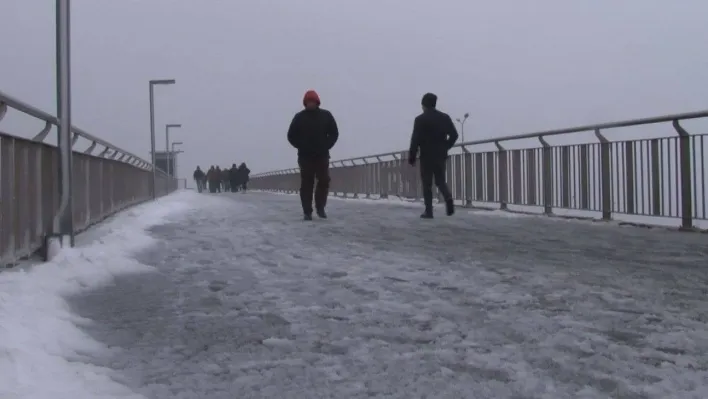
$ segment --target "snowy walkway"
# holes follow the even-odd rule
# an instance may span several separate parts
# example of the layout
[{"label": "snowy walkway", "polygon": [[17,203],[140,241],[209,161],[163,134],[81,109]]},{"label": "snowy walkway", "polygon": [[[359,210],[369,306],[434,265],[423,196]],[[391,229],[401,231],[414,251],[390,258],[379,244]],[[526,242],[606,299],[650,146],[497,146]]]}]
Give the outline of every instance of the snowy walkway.
[{"label": "snowy walkway", "polygon": [[[420,221],[420,208],[353,200],[330,200],[328,221],[301,222],[297,197],[256,193],[215,196],[177,193],[182,209],[148,230],[157,241],[148,240],[140,251],[116,260],[111,241],[142,238],[139,233],[108,234],[102,242],[77,251],[69,260],[89,262],[82,273],[108,267],[115,276],[110,285],[98,289],[84,280],[66,275],[81,292],[70,297],[71,310],[84,318],[73,322],[96,341],[91,345],[78,343],[79,331],[54,346],[71,349],[67,368],[88,363],[92,378],[82,369],[83,396],[74,388],[75,397],[125,397],[130,392],[149,398],[281,398],[285,399],[348,398],[675,398],[708,398],[708,248],[706,236],[527,216],[512,217],[493,212],[460,212],[454,217]],[[3,394],[7,377],[0,369],[0,398],[51,397]],[[0,302],[0,334],[10,330],[2,312],[14,298]],[[53,333],[51,329],[21,340],[25,345]],[[134,226],[152,224],[134,213]],[[134,273],[119,272],[124,265]],[[0,296],[5,286],[0,274]],[[50,346],[46,351],[67,352]]]}]

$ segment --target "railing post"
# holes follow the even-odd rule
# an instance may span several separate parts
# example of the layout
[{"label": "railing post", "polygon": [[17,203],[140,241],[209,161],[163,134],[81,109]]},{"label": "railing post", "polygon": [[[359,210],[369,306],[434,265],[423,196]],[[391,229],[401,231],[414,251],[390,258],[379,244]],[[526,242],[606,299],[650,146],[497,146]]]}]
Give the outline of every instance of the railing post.
[{"label": "railing post", "polygon": [[402,162],[398,155],[399,154],[392,154],[394,159],[392,171],[392,175],[391,179],[392,181],[392,185],[394,189],[394,195],[400,199],[401,197],[401,188]]},{"label": "railing post", "polygon": [[361,160],[364,162],[363,169],[363,182],[365,193],[365,198],[370,198],[371,192],[371,175],[372,177],[371,168],[369,162],[364,158]]},{"label": "railing post", "polygon": [[35,183],[35,199],[37,206],[36,215],[35,236],[33,240],[38,236],[42,236],[45,231],[45,225],[44,220],[45,216],[44,211],[44,204],[43,200],[46,188],[47,190],[46,183],[43,178],[43,164],[42,166],[44,152],[42,147],[40,147],[35,149],[36,153],[35,160],[34,160],[36,171],[35,175],[31,177]]},{"label": "railing post", "polygon": [[0,244],[4,244],[4,248],[0,246],[0,260],[4,257],[12,261],[14,260],[16,243],[15,242],[17,232],[15,219],[18,218],[18,202],[15,197],[16,193],[16,182],[18,178],[16,168],[16,144],[17,140],[13,138],[8,138],[1,143],[0,152],[0,169],[3,174],[3,178],[0,182],[1,198],[5,202],[0,204],[0,211],[4,211],[0,216],[0,220],[6,232],[5,241]]},{"label": "railing post", "polygon": [[378,165],[379,165],[378,169],[379,179],[379,198],[384,199],[388,197],[389,186],[388,182],[389,180],[388,170],[389,172],[388,161],[384,162],[381,158],[377,156]]},{"label": "railing post", "polygon": [[[85,204],[86,208],[85,223],[86,226],[90,225],[92,219],[91,192],[94,187],[91,180],[90,176],[91,176],[92,159],[87,157],[83,158],[83,157],[78,159],[83,162],[86,166],[85,174],[85,178],[83,184],[85,188]],[[100,186],[100,182],[96,182],[96,186]]]},{"label": "railing post", "polygon": [[611,220],[612,212],[611,189],[611,144],[601,133],[599,129],[595,129],[595,134],[600,142],[600,169],[602,212],[602,219],[607,221]]},{"label": "railing post", "polygon": [[360,174],[358,170],[358,165],[352,160],[350,161],[351,165],[350,170],[352,175],[350,179],[352,186],[353,198],[358,200],[359,196],[361,178]]},{"label": "railing post", "polygon": [[473,166],[472,155],[468,149],[464,146],[462,146],[463,152],[463,187],[464,196],[463,207],[472,207],[473,185]]},{"label": "railing post", "polygon": [[507,210],[509,198],[508,193],[508,171],[507,152],[505,148],[497,141],[494,142],[499,152],[499,156],[498,160],[499,164],[498,169],[499,190],[499,194],[500,208],[502,210]]},{"label": "railing post", "polygon": [[97,162],[99,166],[99,174],[98,181],[102,183],[99,185],[100,191],[100,206],[99,210],[101,219],[106,216],[106,212],[104,208],[105,206],[105,199],[104,195],[105,191],[104,175],[105,163],[104,159],[98,157]]},{"label": "railing post", "polygon": [[553,190],[552,167],[552,148],[546,140],[542,136],[538,136],[538,138],[543,147],[542,154],[542,163],[543,195],[544,213],[551,216],[553,207]]},{"label": "railing post", "polygon": [[681,202],[681,212],[682,224],[681,228],[685,230],[689,230],[693,229],[693,208],[692,197],[693,195],[691,173],[692,162],[691,155],[691,136],[680,124],[678,119],[674,119],[672,124],[679,136],[679,163],[681,183],[680,182]]}]

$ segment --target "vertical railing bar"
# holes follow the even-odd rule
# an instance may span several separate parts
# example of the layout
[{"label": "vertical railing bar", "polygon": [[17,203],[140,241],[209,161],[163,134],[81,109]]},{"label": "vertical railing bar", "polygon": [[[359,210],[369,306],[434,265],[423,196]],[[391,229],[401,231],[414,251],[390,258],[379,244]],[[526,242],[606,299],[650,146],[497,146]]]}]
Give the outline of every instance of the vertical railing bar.
[{"label": "vertical railing bar", "polygon": [[644,197],[644,193],[646,188],[644,182],[644,140],[639,140],[639,169],[640,175],[639,173],[640,194],[641,200],[639,203],[639,211],[638,209],[639,214],[644,215],[645,208]]},{"label": "vertical railing bar", "polygon": [[692,179],[691,183],[689,183],[693,185],[693,206],[691,210],[694,218],[699,218],[698,205],[698,192],[699,188],[698,185],[697,162],[696,163],[697,155],[697,151],[696,144],[697,140],[696,137],[690,137],[690,142],[693,162],[692,163]]},{"label": "vertical railing bar", "polygon": [[[672,193],[673,191],[672,187],[676,184],[672,180],[673,175],[672,170],[672,166],[671,147],[672,139],[664,139],[665,146],[665,160],[667,168],[666,174],[668,186],[665,191],[668,198],[668,210],[665,210],[662,214],[662,216],[673,216],[673,197]],[[662,156],[664,153],[664,151],[662,151]]]},{"label": "vertical railing bar", "polygon": [[664,174],[665,168],[664,168],[663,145],[663,139],[658,139],[659,147],[659,178],[658,183],[661,200],[659,204],[659,216],[663,216],[665,213],[664,209],[666,201],[664,201]]},{"label": "vertical railing bar", "polygon": [[[621,163],[617,165],[618,173],[617,180],[618,178],[618,197],[621,193],[621,199],[618,199],[618,207],[621,206],[624,208],[619,212],[628,213],[627,201],[627,176],[626,163],[627,165],[626,155],[627,141],[617,142],[618,147],[622,148],[618,151],[620,155]],[[620,174],[620,166],[622,170]]]},{"label": "vertical railing bar", "polygon": [[619,155],[617,152],[616,143],[611,141],[610,146],[611,159],[610,164],[610,181],[611,203],[611,212],[614,213],[616,212],[616,205],[618,196],[616,186],[616,181],[615,174],[617,173],[617,169],[615,165],[617,164]]},{"label": "vertical railing bar", "polygon": [[679,174],[680,172],[680,158],[679,154],[680,144],[680,138],[673,138],[672,140],[674,144],[674,155],[673,159],[674,169],[674,186],[673,193],[676,206],[675,209],[675,214],[670,216],[680,217],[682,212],[680,206],[681,202],[681,198],[680,191],[683,184],[690,184],[690,180],[686,182],[682,181]]},{"label": "vertical railing bar", "polygon": [[701,135],[700,138],[701,158],[700,156],[701,162],[701,179],[702,185],[701,189],[702,197],[702,219],[708,219],[708,215],[707,210],[708,205],[706,199],[706,175],[705,160],[706,156],[705,151],[705,146],[704,139],[705,135]]}]

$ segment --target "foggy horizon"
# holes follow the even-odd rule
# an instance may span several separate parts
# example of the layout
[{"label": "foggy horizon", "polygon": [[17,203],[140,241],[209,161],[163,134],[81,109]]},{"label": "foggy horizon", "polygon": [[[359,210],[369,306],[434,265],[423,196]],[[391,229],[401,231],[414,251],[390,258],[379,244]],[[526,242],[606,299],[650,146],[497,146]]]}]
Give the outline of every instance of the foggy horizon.
[{"label": "foggy horizon", "polygon": [[[695,0],[673,3],[634,0],[621,3],[549,0],[531,4],[450,0],[433,3],[420,0],[333,4],[322,0],[274,1],[250,4],[222,0],[199,4],[184,0],[127,1],[73,0],[72,5],[72,91],[73,125],[147,159],[150,152],[148,90],[149,79],[175,78],[177,85],[155,87],[157,151],[164,150],[164,125],[178,122],[184,127],[171,130],[171,139],[184,142],[179,160],[180,176],[188,178],[195,167],[246,162],[254,173],[296,166],[296,153],[284,137],[292,116],[302,108],[302,95],[310,88],[319,92],[323,106],[336,116],[341,137],[332,152],[332,160],[397,150],[407,147],[414,117],[420,112],[420,97],[429,90],[439,96],[438,107],[456,119],[469,111],[464,137],[469,140],[601,122],[707,109],[704,84],[708,79],[708,58],[701,52],[708,30],[702,19],[708,5]],[[0,35],[5,38],[0,56],[0,90],[47,112],[55,115],[54,0],[8,1],[0,13]],[[0,131],[31,138],[43,125],[11,110],[0,124]],[[708,133],[705,121],[699,127],[686,123],[690,133]]]}]

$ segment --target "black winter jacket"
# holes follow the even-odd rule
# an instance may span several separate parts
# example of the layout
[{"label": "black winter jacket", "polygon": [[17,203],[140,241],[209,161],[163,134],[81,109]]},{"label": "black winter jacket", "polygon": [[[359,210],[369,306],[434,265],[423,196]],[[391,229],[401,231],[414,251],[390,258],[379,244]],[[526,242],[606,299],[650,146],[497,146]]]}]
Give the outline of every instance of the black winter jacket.
[{"label": "black winter jacket", "polygon": [[297,149],[299,158],[321,158],[325,157],[329,158],[329,152],[337,142],[339,134],[337,124],[334,117],[328,110],[318,108],[310,110],[306,109],[297,113],[293,118],[288,131],[287,138],[291,145]]},{"label": "black winter jacket", "polygon": [[448,154],[448,150],[454,145],[459,136],[453,121],[449,115],[436,109],[428,109],[415,118],[414,127],[411,139],[409,154],[409,160],[416,160],[419,148],[421,162],[432,161],[440,161],[446,159]]}]

